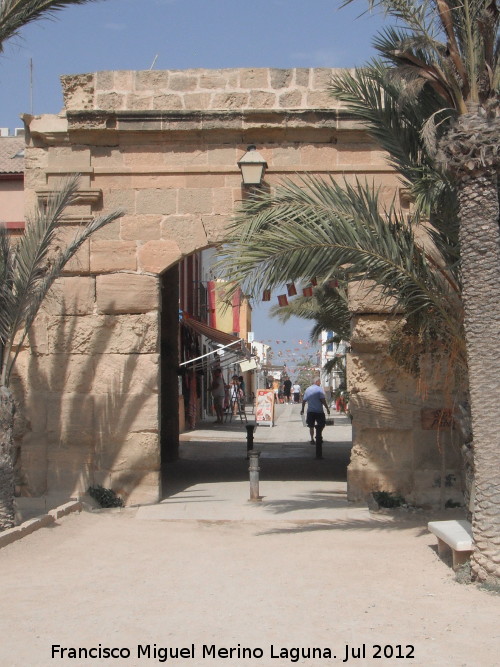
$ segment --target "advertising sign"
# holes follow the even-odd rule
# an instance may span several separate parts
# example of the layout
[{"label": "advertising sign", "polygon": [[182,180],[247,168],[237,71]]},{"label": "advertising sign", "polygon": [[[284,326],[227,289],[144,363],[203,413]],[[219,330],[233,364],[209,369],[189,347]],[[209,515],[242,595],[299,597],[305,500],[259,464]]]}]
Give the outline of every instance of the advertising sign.
[{"label": "advertising sign", "polygon": [[262,425],[273,426],[274,416],[274,391],[271,389],[258,389],[256,396],[255,417],[258,425]]}]

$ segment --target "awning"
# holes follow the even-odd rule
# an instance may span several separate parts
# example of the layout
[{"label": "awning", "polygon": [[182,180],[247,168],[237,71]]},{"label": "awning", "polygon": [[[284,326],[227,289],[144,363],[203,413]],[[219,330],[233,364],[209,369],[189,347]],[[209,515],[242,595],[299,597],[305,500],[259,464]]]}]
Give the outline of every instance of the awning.
[{"label": "awning", "polygon": [[204,323],[202,323],[190,318],[183,317],[181,322],[189,327],[197,333],[204,336],[221,345],[228,345],[236,342],[240,339],[236,336],[216,329]]}]

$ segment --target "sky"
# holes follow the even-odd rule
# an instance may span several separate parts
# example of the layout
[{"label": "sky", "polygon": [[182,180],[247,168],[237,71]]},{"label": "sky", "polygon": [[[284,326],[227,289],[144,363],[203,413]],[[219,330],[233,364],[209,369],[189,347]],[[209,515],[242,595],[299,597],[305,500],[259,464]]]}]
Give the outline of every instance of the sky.
[{"label": "sky", "polygon": [[[22,127],[21,113],[58,113],[63,107],[59,75],[108,70],[267,67],[287,68],[302,67],[352,67],[361,65],[373,55],[371,41],[382,24],[381,17],[366,13],[367,3],[361,0],[341,9],[341,0],[160,0],[99,0],[87,4],[66,8],[56,13],[53,19],[38,21],[24,28],[19,36],[7,42],[0,57],[0,89],[3,93],[0,108],[0,127]],[[295,319],[282,326],[277,319],[268,319],[266,303],[254,309],[253,327],[257,340],[272,340],[276,360],[293,362],[305,347],[304,340],[308,340],[312,323]]]}]

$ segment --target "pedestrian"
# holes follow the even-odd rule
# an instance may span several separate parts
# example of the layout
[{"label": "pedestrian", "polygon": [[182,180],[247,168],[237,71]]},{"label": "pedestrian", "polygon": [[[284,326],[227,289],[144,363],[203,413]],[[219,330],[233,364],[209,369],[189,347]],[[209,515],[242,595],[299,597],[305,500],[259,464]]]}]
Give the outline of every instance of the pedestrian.
[{"label": "pedestrian", "polygon": [[284,380],[283,385],[283,391],[284,399],[286,403],[290,403],[291,401],[291,392],[292,384],[291,380],[287,378],[287,379]]},{"label": "pedestrian", "polygon": [[213,378],[211,386],[212,397],[217,419],[216,419],[215,423],[222,424],[223,422],[225,391],[225,385],[221,368],[216,368],[213,374]]},{"label": "pedestrian", "polygon": [[309,428],[310,434],[310,443],[314,444],[314,430],[316,426],[316,442],[320,445],[323,441],[322,436],[322,432],[325,426],[326,420],[323,408],[326,408],[328,415],[330,415],[330,410],[326,402],[325,395],[321,386],[321,379],[317,376],[311,386],[307,388],[303,396],[302,403],[301,415],[304,414],[305,405],[307,402],[307,410],[306,423]]},{"label": "pedestrian", "polygon": [[242,394],[240,386],[239,376],[235,374],[232,377],[230,388],[230,403],[233,415],[236,415],[241,409],[240,405],[240,401]]},{"label": "pedestrian", "polygon": [[292,391],[294,399],[294,403],[298,404],[300,401],[300,397],[301,389],[300,385],[296,382],[292,387]]}]

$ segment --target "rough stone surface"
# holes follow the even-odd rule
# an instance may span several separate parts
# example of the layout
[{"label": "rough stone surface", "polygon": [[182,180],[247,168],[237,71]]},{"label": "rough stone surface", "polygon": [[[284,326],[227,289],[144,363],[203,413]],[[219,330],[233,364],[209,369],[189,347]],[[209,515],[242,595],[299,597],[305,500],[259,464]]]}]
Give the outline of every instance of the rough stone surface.
[{"label": "rough stone surface", "polygon": [[[66,115],[34,117],[30,122],[30,141],[26,151],[26,200],[31,206],[66,173],[83,172],[82,188],[90,193],[70,211],[85,218],[122,208],[126,214],[86,243],[68,267],[30,333],[31,357],[26,347],[20,355],[15,386],[25,400],[31,429],[21,450],[22,493],[82,489],[91,482],[123,491],[129,502],[151,501],[159,495],[159,408],[160,274],[185,256],[222,242],[239,201],[246,197],[237,163],[249,144],[255,143],[267,161],[266,184],[272,187],[286,177],[298,182],[305,172],[352,182],[368,173],[381,190],[384,201],[391,201],[401,187],[377,146],[369,142],[360,124],[340,114],[341,105],[325,91],[335,69],[308,69],[244,68],[97,72],[62,77]],[[356,428],[349,478],[350,495],[357,497],[374,488],[403,489],[417,499],[424,496],[424,485],[443,467],[453,470],[457,459],[452,446],[447,444],[444,464],[433,447],[432,434],[420,429],[420,408],[442,407],[435,376],[427,404],[409,381],[392,367],[385,348],[394,322],[393,303],[384,302],[366,284],[353,287],[349,293],[353,320],[353,348],[349,368]],[[68,219],[61,229],[61,243],[73,236],[80,220]]]}]

